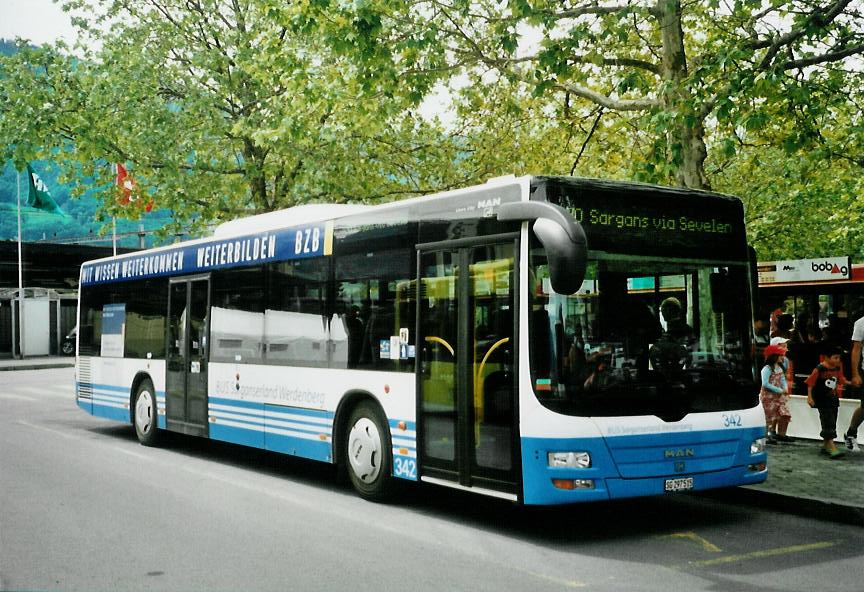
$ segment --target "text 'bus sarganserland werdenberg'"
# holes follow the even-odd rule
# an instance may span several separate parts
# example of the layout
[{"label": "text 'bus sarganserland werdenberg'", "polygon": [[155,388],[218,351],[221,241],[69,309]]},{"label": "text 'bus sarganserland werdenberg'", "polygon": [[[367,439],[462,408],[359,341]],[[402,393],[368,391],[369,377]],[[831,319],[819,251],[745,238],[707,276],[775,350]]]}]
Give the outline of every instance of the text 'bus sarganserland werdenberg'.
[{"label": "text 'bus sarganserland werdenberg'", "polygon": [[475,187],[376,206],[344,205],[302,206],[225,223],[211,237],[85,263],[81,270],[76,375],[77,404],[91,414],[133,424],[141,443],[154,445],[167,430],[338,464],[362,497],[379,500],[392,493],[396,480],[423,481],[529,504],[559,504],[752,484],[766,480],[765,425],[753,372],[751,302],[753,267],[745,236],[741,201],[724,195],[639,184],[559,177],[507,177]]}]

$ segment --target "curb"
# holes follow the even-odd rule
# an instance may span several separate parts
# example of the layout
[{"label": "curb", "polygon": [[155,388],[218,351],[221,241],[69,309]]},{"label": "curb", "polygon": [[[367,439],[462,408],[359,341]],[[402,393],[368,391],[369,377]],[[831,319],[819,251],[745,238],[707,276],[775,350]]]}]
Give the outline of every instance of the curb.
[{"label": "curb", "polygon": [[835,501],[817,498],[791,496],[774,491],[768,491],[751,486],[742,486],[711,492],[702,492],[703,496],[727,501],[731,501],[790,514],[850,525],[864,526],[864,508]]},{"label": "curb", "polygon": [[0,366],[0,372],[5,371],[37,370],[74,367],[74,362],[66,364],[64,363],[50,363],[40,364],[20,365]]}]

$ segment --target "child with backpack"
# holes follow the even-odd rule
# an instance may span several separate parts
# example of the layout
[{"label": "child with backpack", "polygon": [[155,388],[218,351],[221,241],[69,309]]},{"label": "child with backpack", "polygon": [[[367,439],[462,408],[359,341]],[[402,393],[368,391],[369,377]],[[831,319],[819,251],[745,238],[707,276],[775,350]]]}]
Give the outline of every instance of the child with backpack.
[{"label": "child with backpack", "polygon": [[817,365],[805,382],[808,388],[808,405],[818,410],[820,418],[821,428],[820,436],[823,440],[822,453],[826,454],[832,459],[840,459],[845,453],[836,447],[834,440],[837,435],[836,428],[839,405],[839,392],[848,381],[843,375],[841,364],[842,349],[838,347],[833,347],[826,351],[824,360]]}]

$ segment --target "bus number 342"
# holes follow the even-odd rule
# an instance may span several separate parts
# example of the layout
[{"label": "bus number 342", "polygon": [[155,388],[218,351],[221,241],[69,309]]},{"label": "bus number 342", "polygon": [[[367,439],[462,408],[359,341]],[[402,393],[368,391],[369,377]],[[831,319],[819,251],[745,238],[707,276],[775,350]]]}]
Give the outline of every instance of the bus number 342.
[{"label": "bus number 342", "polygon": [[295,239],[295,255],[314,253],[319,252],[320,242],[320,229],[316,227],[317,228],[307,228],[305,231],[301,230],[296,232]]},{"label": "bus number 342", "polygon": [[400,477],[411,479],[417,479],[417,470],[416,461],[413,459],[406,459],[398,457],[394,457],[394,475]]},{"label": "bus number 342", "polygon": [[740,415],[736,414],[723,414],[722,419],[725,427],[738,427],[742,426],[742,419]]}]

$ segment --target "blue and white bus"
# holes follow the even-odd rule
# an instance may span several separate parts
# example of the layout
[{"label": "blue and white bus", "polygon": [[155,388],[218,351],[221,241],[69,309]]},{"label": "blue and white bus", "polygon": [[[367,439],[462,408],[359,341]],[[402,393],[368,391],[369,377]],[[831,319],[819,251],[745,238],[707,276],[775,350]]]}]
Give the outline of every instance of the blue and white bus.
[{"label": "blue and white bus", "polygon": [[765,428],[751,356],[751,270],[740,201],[724,195],[638,184],[563,177],[506,177],[475,187],[376,206],[305,205],[225,223],[211,237],[90,262],[81,268],[76,375],[77,405],[93,415],[131,423],[143,445],[155,445],[165,430],[275,451],[338,465],[365,499],[380,499],[392,493],[395,480],[422,481],[529,504],[560,504],[750,484],[766,479]]}]

